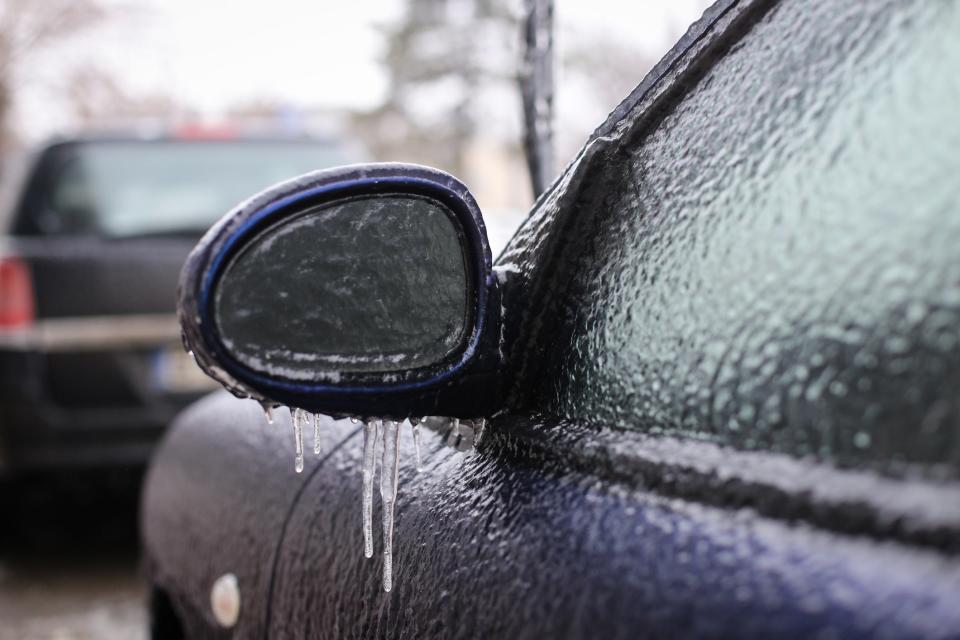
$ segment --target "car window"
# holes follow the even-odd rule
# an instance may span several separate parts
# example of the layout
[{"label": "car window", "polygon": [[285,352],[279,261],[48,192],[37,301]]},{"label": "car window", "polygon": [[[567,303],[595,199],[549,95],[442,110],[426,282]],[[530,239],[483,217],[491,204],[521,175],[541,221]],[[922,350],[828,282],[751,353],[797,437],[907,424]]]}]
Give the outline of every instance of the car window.
[{"label": "car window", "polygon": [[335,145],[307,142],[215,141],[148,142],[76,143],[62,154],[51,171],[43,206],[33,211],[33,227],[47,234],[79,233],[116,237],[161,233],[202,232],[228,210],[252,194],[277,182],[306,172],[344,163],[345,157]]},{"label": "car window", "polygon": [[545,333],[550,338],[535,400],[554,414],[581,422],[694,437],[748,449],[769,449],[898,472],[913,463],[940,463],[954,476],[960,468],[960,399],[960,260],[960,123],[954,110],[960,101],[960,8],[951,3],[837,2],[779,4],[763,16],[657,122],[608,161],[602,192],[578,206],[562,266],[564,290],[552,292]]}]

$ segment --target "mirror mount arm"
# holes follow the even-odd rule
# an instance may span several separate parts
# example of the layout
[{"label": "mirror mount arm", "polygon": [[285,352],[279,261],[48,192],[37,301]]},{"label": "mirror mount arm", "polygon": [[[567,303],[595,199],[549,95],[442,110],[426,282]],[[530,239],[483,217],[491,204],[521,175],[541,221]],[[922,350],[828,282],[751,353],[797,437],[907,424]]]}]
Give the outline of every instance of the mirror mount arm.
[{"label": "mirror mount arm", "polygon": [[[486,307],[485,330],[477,346],[476,355],[461,375],[447,385],[431,392],[426,400],[428,410],[420,412],[424,415],[434,415],[470,419],[491,416],[502,408],[506,394],[506,358],[508,351],[504,345],[502,296],[499,281],[492,274],[487,282],[488,302]],[[419,415],[415,410],[411,415]]]}]

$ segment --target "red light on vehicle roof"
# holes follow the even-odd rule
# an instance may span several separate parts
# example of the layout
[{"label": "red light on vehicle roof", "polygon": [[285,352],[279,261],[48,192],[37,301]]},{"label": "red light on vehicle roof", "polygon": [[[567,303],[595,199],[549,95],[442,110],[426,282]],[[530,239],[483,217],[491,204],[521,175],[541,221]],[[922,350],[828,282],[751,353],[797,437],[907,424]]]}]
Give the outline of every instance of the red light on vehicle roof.
[{"label": "red light on vehicle roof", "polygon": [[30,272],[26,264],[20,258],[9,257],[0,259],[0,329],[11,329],[22,328],[31,324],[35,316],[33,287]]},{"label": "red light on vehicle roof", "polygon": [[237,138],[238,133],[234,127],[227,125],[214,125],[186,124],[177,128],[173,134],[175,138],[187,140],[224,140]]}]

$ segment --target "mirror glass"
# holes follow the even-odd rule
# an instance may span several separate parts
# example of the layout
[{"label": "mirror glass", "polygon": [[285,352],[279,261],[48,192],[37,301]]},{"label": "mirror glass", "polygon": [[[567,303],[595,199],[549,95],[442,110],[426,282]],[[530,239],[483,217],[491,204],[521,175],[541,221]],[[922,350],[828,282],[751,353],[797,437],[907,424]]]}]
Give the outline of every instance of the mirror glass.
[{"label": "mirror glass", "polygon": [[471,326],[470,288],[463,231],[451,212],[435,200],[407,194],[358,197],[321,204],[268,226],[243,246],[232,258],[218,279],[214,293],[214,316],[220,338],[232,356],[252,369],[289,379],[338,383],[340,373],[388,373],[437,364],[464,346]]}]

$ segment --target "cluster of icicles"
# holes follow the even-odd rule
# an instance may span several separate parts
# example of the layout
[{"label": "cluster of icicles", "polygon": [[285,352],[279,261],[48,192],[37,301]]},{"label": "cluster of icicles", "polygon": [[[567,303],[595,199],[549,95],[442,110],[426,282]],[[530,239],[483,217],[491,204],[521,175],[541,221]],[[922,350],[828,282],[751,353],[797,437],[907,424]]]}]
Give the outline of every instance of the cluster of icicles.
[{"label": "cluster of icicles", "polygon": [[[366,419],[363,428],[364,438],[362,468],[363,490],[362,495],[364,554],[366,558],[373,558],[373,490],[376,461],[376,447],[378,440],[382,438],[382,451],[380,477],[380,490],[382,503],[383,535],[383,589],[388,592],[392,589],[392,546],[399,465],[399,438],[400,422],[384,419]],[[321,453],[320,416],[295,407],[291,413],[295,444],[295,471],[300,474],[304,469],[303,428],[313,422],[313,448],[315,456]],[[418,419],[411,418],[416,467],[419,473],[422,469],[420,450],[420,428]],[[273,405],[263,404],[267,422],[274,423]],[[361,421],[356,418],[350,418],[355,424]]]}]

